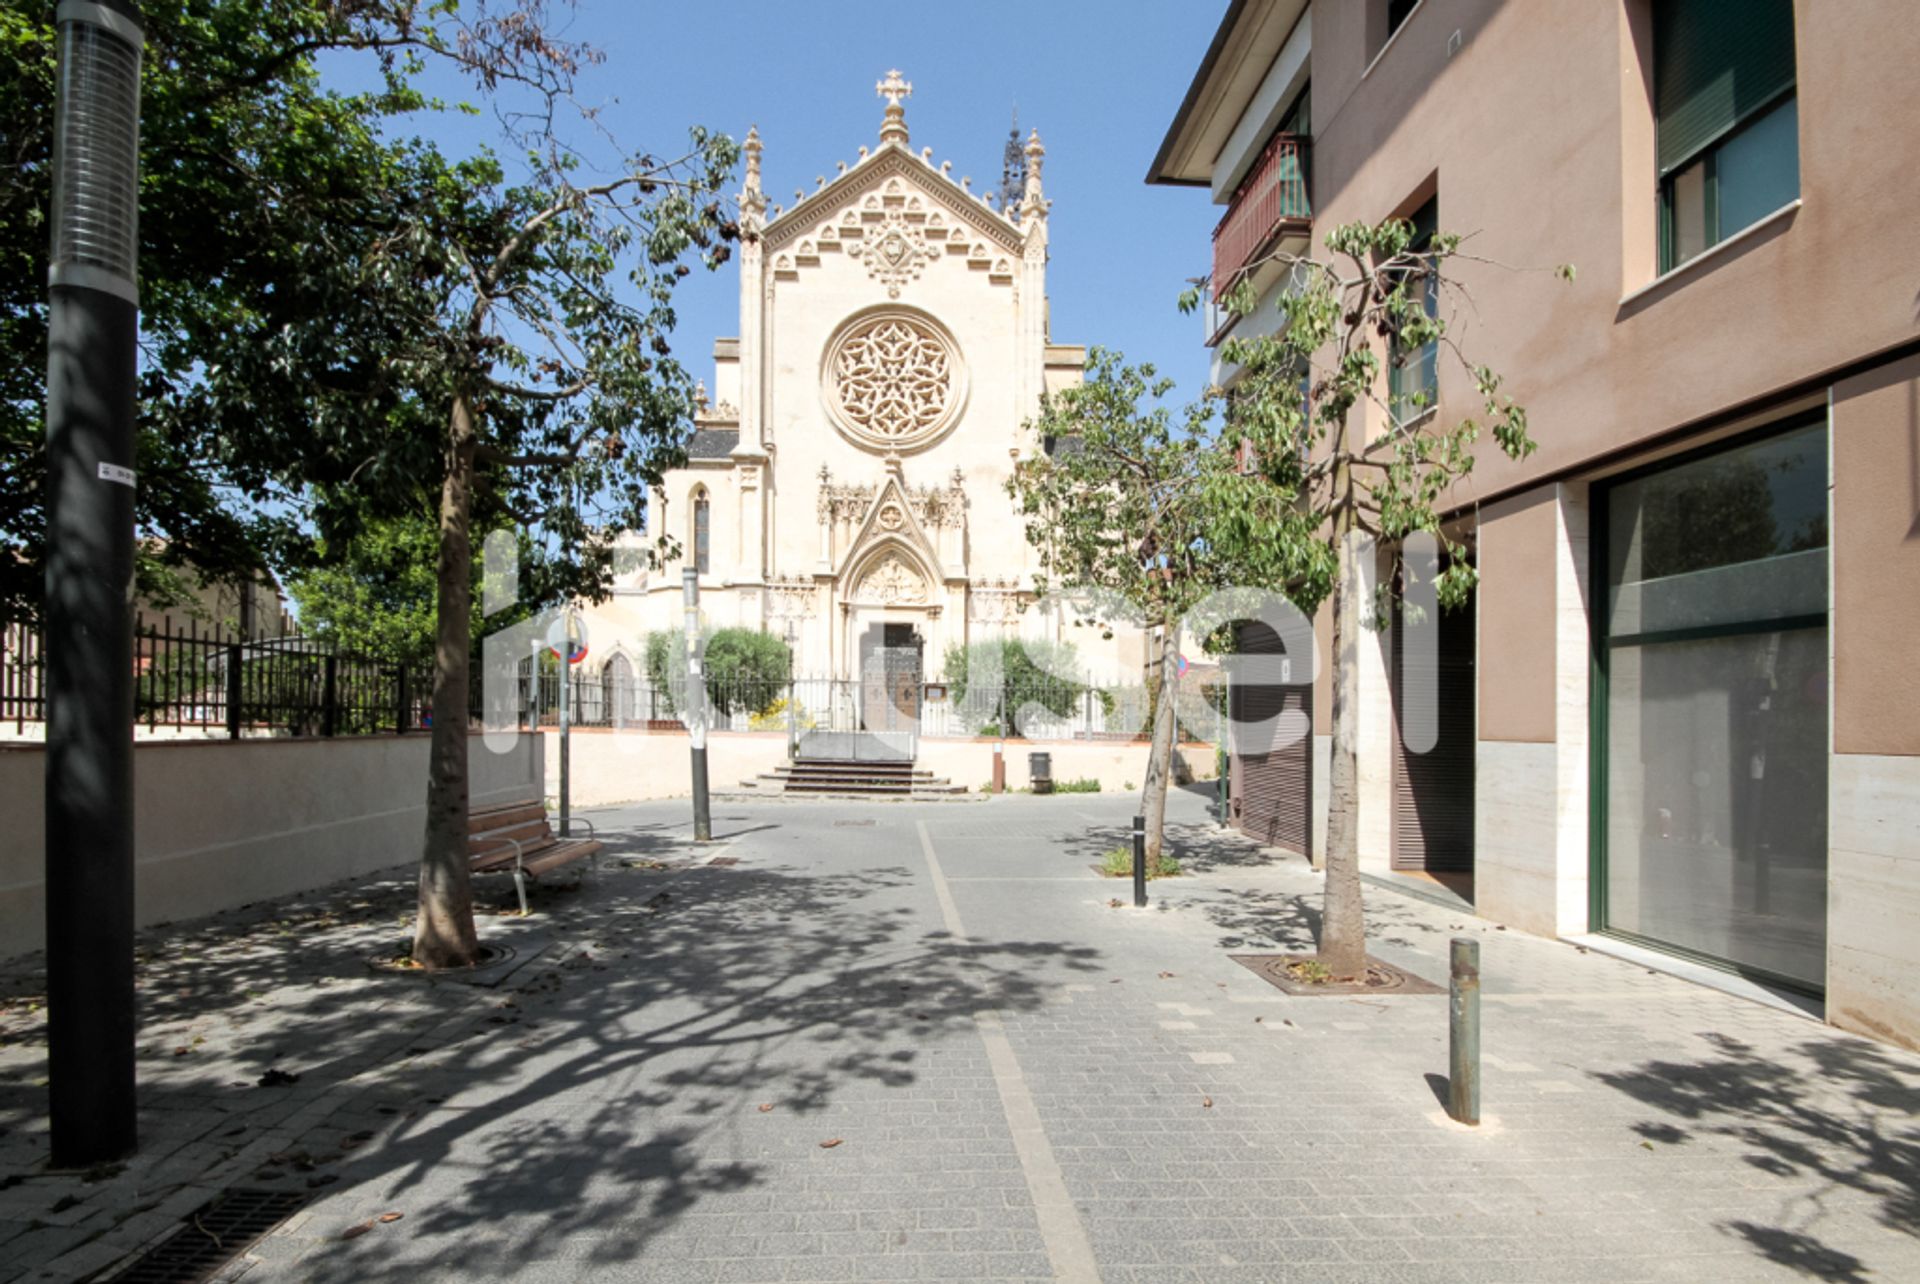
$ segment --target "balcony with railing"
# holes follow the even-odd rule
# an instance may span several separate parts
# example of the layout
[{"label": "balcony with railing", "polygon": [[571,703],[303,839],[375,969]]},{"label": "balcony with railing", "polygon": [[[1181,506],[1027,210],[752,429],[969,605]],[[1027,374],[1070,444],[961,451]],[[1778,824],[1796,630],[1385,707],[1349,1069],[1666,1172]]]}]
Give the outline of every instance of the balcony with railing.
[{"label": "balcony with railing", "polygon": [[1213,234],[1214,248],[1212,294],[1218,300],[1277,238],[1287,233],[1306,234],[1311,228],[1310,171],[1311,139],[1304,135],[1282,133],[1274,135],[1241,185]]}]

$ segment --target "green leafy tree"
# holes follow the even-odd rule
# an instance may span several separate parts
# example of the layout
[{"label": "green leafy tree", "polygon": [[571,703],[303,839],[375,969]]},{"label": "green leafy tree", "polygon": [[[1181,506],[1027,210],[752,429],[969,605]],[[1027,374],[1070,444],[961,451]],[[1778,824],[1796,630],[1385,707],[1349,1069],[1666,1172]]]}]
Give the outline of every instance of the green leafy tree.
[{"label": "green leafy tree", "polygon": [[[724,716],[738,709],[761,716],[785,697],[792,653],[783,639],[765,631],[735,627],[709,632],[703,638],[704,685],[711,708]],[[680,630],[658,630],[648,633],[645,640],[645,666],[649,683],[661,694],[663,709],[670,715],[678,715],[687,674],[685,636]]]},{"label": "green leafy tree", "polygon": [[[556,147],[529,181],[513,183],[490,155],[443,167],[419,156],[392,236],[359,246],[358,272],[377,287],[368,306],[382,314],[392,345],[364,374],[365,386],[392,388],[395,406],[382,420],[354,413],[353,398],[328,420],[337,434],[328,451],[287,439],[259,443],[262,468],[323,495],[347,488],[340,461],[355,459],[350,512],[380,511],[389,491],[402,496],[425,480],[438,488],[433,736],[414,958],[428,967],[464,965],[477,956],[466,848],[467,778],[474,513],[477,507],[514,515],[524,527],[537,524],[567,551],[576,589],[596,598],[611,584],[616,532],[641,526],[646,496],[679,460],[694,407],[692,380],[671,356],[672,292],[694,255],[715,267],[726,257],[732,228],[717,196],[737,156],[732,141],[696,129],[683,156],[632,156],[610,180],[576,183],[574,154]],[[312,317],[287,337],[298,346],[325,343],[325,320]]]},{"label": "green leafy tree", "polygon": [[764,631],[736,627],[717,630],[708,637],[702,656],[706,687],[713,710],[722,715],[730,715],[736,708],[758,715],[785,697],[792,656],[785,640]]},{"label": "green leafy tree", "polygon": [[[1333,700],[1328,838],[1319,956],[1333,977],[1357,977],[1365,967],[1365,922],[1358,863],[1355,653],[1361,627],[1382,628],[1410,578],[1431,574],[1443,610],[1463,606],[1475,583],[1475,570],[1442,523],[1442,508],[1457,483],[1472,471],[1479,436],[1489,429],[1500,451],[1517,460],[1534,450],[1524,409],[1500,392],[1501,378],[1489,368],[1468,363],[1448,331],[1446,316],[1461,290],[1453,268],[1463,257],[1460,237],[1442,232],[1417,243],[1410,222],[1397,220],[1341,226],[1327,239],[1327,259],[1275,255],[1290,274],[1290,288],[1277,295],[1278,321],[1269,335],[1228,339],[1220,356],[1241,370],[1236,382],[1211,398],[1224,415],[1213,445],[1234,467],[1207,469],[1198,504],[1210,552],[1235,565],[1247,585],[1280,587],[1307,613],[1326,603],[1330,620]],[[1404,399],[1382,394],[1387,363],[1429,360],[1451,356],[1464,369],[1483,415],[1451,419],[1423,393]],[[1404,557],[1405,542],[1417,533],[1431,537],[1444,552],[1438,568],[1417,567]],[[1375,541],[1386,557],[1372,599],[1364,601],[1359,557]],[[1222,301],[1236,315],[1249,315],[1258,301],[1245,280]],[[1385,427],[1369,438],[1363,408],[1372,404]]]},{"label": "green leafy tree", "polygon": [[[1180,619],[1211,589],[1245,582],[1246,566],[1220,549],[1210,528],[1218,516],[1207,499],[1218,475],[1232,470],[1206,402],[1193,403],[1178,418],[1163,402],[1174,386],[1148,365],[1128,367],[1118,353],[1094,348],[1082,384],[1045,397],[1029,435],[1053,446],[1022,461],[1007,484],[1042,569],[1035,584],[1091,592],[1090,612],[1113,623],[1124,613],[1150,629],[1154,649],[1147,680],[1153,708],[1148,768],[1142,786],[1149,858],[1157,857],[1163,844],[1165,804],[1175,735],[1175,650]],[[1269,522],[1297,521],[1270,495],[1249,496]],[[1267,570],[1276,558],[1261,549],[1256,565]]]},{"label": "green leafy tree", "polygon": [[[139,588],[146,600],[166,605],[205,580],[236,583],[300,564],[313,548],[299,511],[303,497],[231,449],[252,434],[330,445],[313,393],[352,387],[389,341],[378,314],[359,306],[375,283],[355,275],[355,242],[394,233],[396,172],[410,164],[406,146],[383,139],[382,127],[428,105],[411,80],[429,61],[453,68],[482,93],[513,85],[543,100],[561,92],[590,52],[556,37],[548,0],[423,5],[414,0],[145,0],[140,199],[141,360],[137,424]],[[0,367],[0,621],[35,621],[44,583],[44,399],[56,6],[44,0],[7,0],[0,14],[0,297],[0,343],[11,359]],[[355,95],[330,92],[322,84],[314,60],[325,51],[377,60],[375,88]],[[327,316],[326,342],[301,349],[278,341],[286,322]],[[378,417],[391,397],[367,387],[361,412]],[[236,360],[271,350],[273,361]]]},{"label": "green leafy tree", "polygon": [[[289,578],[286,586],[304,634],[349,653],[406,664],[415,672],[426,673],[434,662],[436,623],[438,529],[428,513],[422,512],[360,521],[335,540],[316,539],[311,561]],[[532,540],[520,538],[522,600],[507,611],[470,622],[472,649],[477,652],[483,636],[534,614],[535,604],[556,598],[556,582],[570,582],[572,576]],[[476,562],[470,575],[475,592],[481,584],[483,567]]]},{"label": "green leafy tree", "polygon": [[1037,705],[1060,718],[1072,715],[1088,688],[1085,684],[1067,676],[1080,668],[1077,650],[1071,643],[1019,638],[999,638],[948,648],[943,661],[955,704],[964,708],[969,720],[1000,728],[1006,734],[1014,734],[1017,713],[1026,705]]},{"label": "green leafy tree", "polygon": [[369,524],[339,547],[319,547],[319,564],[291,578],[286,585],[305,634],[345,651],[420,666],[430,664],[434,654],[437,530],[425,522],[394,519]]}]

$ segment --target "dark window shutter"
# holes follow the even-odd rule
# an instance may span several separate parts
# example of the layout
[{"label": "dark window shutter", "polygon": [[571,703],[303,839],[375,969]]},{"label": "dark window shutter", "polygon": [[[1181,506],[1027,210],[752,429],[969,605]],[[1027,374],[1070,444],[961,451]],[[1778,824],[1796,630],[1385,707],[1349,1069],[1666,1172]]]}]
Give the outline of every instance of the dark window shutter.
[{"label": "dark window shutter", "polygon": [[[1237,828],[1260,843],[1312,858],[1313,741],[1310,734],[1288,745],[1272,745],[1266,754],[1253,755],[1236,748],[1232,758],[1231,803]],[[1230,687],[1230,716],[1239,721],[1254,722],[1296,710],[1312,723],[1311,685],[1288,686],[1246,683]],[[1237,626],[1235,651],[1241,654],[1285,655],[1284,643],[1271,627],[1251,620]]]},{"label": "dark window shutter", "polygon": [[1655,10],[1655,94],[1658,125],[1658,163],[1662,178],[1795,84],[1796,75],[1792,0],[1658,0]]}]

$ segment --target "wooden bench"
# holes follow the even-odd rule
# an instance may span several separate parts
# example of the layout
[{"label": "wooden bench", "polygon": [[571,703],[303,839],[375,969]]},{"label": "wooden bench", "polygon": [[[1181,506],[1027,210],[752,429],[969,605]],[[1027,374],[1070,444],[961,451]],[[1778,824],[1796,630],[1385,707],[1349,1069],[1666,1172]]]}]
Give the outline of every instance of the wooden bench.
[{"label": "wooden bench", "polygon": [[543,802],[535,796],[470,809],[468,831],[470,868],[473,874],[509,873],[513,877],[522,915],[529,913],[525,881],[572,862],[592,856],[596,860],[601,847],[589,822],[577,817],[571,819],[572,826],[585,826],[588,838],[560,837],[552,832]]}]

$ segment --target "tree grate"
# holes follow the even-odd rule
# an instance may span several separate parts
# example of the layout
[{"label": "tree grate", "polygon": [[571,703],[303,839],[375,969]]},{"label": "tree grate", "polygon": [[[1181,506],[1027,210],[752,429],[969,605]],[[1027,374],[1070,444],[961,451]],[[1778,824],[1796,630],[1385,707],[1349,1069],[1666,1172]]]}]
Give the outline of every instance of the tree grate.
[{"label": "tree grate", "polygon": [[180,1227],[132,1260],[90,1277],[94,1284],[202,1284],[306,1204],[309,1196],[304,1192],[251,1189],[227,1190],[188,1216]]}]

